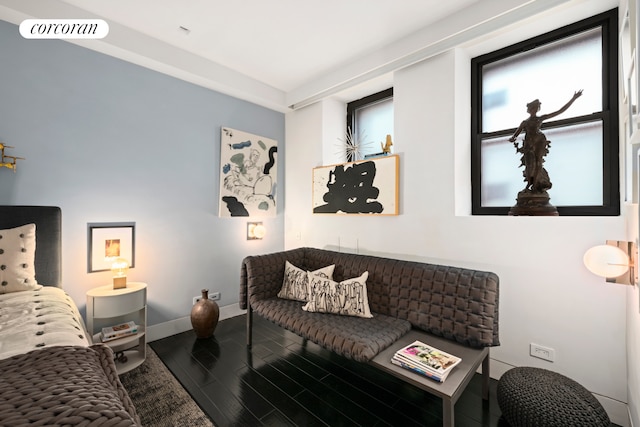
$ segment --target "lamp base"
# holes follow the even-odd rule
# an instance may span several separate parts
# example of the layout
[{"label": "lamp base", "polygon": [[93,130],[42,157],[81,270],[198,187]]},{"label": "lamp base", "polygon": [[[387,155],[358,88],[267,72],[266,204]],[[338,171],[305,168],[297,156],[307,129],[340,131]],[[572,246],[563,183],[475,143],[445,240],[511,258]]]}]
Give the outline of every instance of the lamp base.
[{"label": "lamp base", "polygon": [[127,278],[125,277],[114,277],[113,280],[113,289],[117,289],[126,288],[127,280]]}]

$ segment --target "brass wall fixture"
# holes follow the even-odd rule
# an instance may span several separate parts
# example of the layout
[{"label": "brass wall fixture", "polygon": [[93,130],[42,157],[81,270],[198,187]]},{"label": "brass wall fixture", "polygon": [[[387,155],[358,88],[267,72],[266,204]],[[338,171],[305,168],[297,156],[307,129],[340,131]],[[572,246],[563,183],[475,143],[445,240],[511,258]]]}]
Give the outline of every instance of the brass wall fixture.
[{"label": "brass wall fixture", "polygon": [[15,147],[8,146],[0,142],[0,157],[1,155],[0,163],[0,167],[5,167],[11,169],[15,172],[16,171],[17,163],[16,165],[17,160],[25,160],[21,157],[11,156],[5,154],[5,149],[9,148],[13,148]]}]

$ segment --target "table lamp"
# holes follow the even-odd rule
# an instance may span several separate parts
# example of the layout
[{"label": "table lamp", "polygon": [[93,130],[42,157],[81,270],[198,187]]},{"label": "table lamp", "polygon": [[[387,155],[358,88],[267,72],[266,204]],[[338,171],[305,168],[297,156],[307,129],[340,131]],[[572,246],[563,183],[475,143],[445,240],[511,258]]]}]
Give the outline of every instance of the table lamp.
[{"label": "table lamp", "polygon": [[127,279],[127,275],[129,268],[129,264],[127,260],[123,258],[118,258],[113,261],[112,265],[111,270],[113,274],[113,288],[116,289],[126,288]]}]

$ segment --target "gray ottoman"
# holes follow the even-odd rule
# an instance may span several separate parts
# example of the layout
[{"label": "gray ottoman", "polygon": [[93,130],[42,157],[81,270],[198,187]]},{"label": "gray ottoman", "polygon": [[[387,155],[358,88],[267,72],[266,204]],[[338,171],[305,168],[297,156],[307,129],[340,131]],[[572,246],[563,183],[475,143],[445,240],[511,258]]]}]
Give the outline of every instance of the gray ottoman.
[{"label": "gray ottoman", "polygon": [[588,390],[576,382],[558,373],[539,368],[527,367],[517,367],[506,372],[500,379],[497,386],[497,398],[503,417],[511,427],[567,427],[571,426],[582,427],[596,426],[609,427],[611,423],[607,414],[602,406]]}]

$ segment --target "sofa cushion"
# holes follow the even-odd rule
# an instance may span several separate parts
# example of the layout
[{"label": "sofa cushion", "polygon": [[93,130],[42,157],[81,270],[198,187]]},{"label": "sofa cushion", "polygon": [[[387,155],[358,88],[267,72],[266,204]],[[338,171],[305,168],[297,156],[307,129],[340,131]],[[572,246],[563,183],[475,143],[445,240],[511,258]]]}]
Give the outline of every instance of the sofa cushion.
[{"label": "sofa cushion", "polygon": [[[300,268],[299,268],[292,264],[287,260],[285,263],[284,277],[282,287],[278,293],[278,297],[286,299],[308,302],[308,279],[307,272]],[[313,271],[312,274],[329,279],[332,279],[332,277],[335,265],[329,265],[327,266]]]},{"label": "sofa cushion", "polygon": [[325,277],[319,276],[309,272],[308,275],[308,302],[302,307],[304,311],[313,312],[317,312],[347,315],[368,318],[372,317],[369,307],[367,296],[366,280],[368,276],[368,272],[364,272],[360,277],[349,279],[338,283]]},{"label": "sofa cushion", "polygon": [[365,318],[322,313],[307,312],[302,310],[302,303],[295,301],[277,298],[270,298],[251,303],[253,310],[261,316],[309,340],[342,356],[358,361],[365,362],[370,360],[383,350],[392,344],[411,329],[411,322],[375,313],[372,318]]}]

